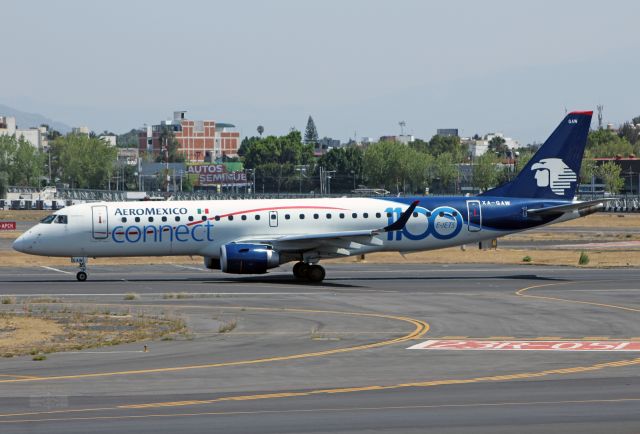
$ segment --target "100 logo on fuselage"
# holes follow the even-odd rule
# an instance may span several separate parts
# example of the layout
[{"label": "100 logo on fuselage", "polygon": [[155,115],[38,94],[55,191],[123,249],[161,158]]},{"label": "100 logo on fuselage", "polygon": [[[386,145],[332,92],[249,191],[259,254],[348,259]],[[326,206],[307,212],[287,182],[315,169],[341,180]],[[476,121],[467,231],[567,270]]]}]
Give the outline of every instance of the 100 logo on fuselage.
[{"label": "100 logo on fuselage", "polygon": [[[405,237],[410,240],[421,240],[426,238],[430,235],[437,239],[444,240],[454,238],[461,230],[463,226],[463,219],[460,213],[454,208],[447,206],[436,207],[432,212],[422,207],[417,207],[414,211],[414,215],[423,215],[426,219],[423,231],[413,232],[416,225],[408,224],[401,230],[387,233],[387,240],[391,241],[394,240],[398,241]],[[400,208],[388,208],[384,211],[387,213],[389,226],[402,215],[403,210]]]}]

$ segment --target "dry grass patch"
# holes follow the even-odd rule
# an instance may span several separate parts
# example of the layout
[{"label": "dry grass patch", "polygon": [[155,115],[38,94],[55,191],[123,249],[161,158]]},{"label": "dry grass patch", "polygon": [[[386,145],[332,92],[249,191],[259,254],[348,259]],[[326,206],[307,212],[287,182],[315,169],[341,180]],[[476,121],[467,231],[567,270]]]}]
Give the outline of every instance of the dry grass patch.
[{"label": "dry grass patch", "polygon": [[80,350],[145,340],[160,339],[167,336],[185,334],[187,330],[185,323],[182,319],[165,315],[151,315],[141,311],[132,311],[120,308],[99,310],[90,306],[85,307],[54,304],[49,306],[41,305],[24,305],[12,311],[0,312],[0,355],[7,357],[30,354],[35,355],[64,351]]}]

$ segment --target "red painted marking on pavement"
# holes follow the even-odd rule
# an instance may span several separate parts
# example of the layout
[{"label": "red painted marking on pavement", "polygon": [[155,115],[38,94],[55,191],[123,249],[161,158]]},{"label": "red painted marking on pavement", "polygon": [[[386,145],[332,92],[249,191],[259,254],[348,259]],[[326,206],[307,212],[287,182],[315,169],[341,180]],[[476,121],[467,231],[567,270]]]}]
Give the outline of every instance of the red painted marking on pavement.
[{"label": "red painted marking on pavement", "polygon": [[474,340],[429,340],[409,347],[408,349],[443,350],[469,350],[512,351],[611,351],[615,352],[620,351],[640,351],[640,342],[628,341],[527,341],[520,340],[506,341]]}]

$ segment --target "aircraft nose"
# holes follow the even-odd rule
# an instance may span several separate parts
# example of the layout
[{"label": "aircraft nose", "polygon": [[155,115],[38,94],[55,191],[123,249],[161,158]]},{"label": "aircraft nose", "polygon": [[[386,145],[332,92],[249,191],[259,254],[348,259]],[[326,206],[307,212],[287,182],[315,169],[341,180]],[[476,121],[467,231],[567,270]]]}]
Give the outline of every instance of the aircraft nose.
[{"label": "aircraft nose", "polygon": [[15,250],[22,253],[27,253],[29,245],[30,245],[29,236],[27,233],[21,235],[13,242],[12,247]]}]

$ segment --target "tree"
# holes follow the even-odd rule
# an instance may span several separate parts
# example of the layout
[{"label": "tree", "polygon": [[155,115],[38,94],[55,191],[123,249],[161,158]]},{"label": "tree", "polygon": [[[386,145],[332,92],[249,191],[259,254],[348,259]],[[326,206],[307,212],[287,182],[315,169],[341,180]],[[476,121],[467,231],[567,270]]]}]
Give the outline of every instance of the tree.
[{"label": "tree", "polygon": [[52,171],[55,177],[75,188],[107,188],[114,169],[117,155],[117,150],[107,144],[101,139],[88,137],[81,134],[70,134],[57,139],[50,144],[51,148]]},{"label": "tree", "polygon": [[473,167],[473,182],[474,186],[479,188],[483,191],[487,190],[491,187],[495,186],[498,178],[498,173],[496,167],[496,157],[491,153],[488,152],[477,158]]},{"label": "tree", "polygon": [[624,138],[619,137],[614,131],[603,129],[599,130],[591,131],[588,136],[586,149],[595,157],[614,157],[617,155],[626,156],[634,152],[631,144]]},{"label": "tree", "polygon": [[318,142],[318,134],[313,118],[309,116],[307,124],[305,131],[304,142],[306,144],[310,144],[316,146]]},{"label": "tree", "polygon": [[455,162],[460,162],[466,158],[468,151],[461,143],[459,136],[448,136],[434,135],[429,142],[428,152],[435,157],[448,152]]},{"label": "tree", "polygon": [[117,135],[116,139],[116,143],[117,147],[125,148],[132,147],[139,147],[139,131],[136,129],[132,129],[128,132],[123,134]]},{"label": "tree", "polygon": [[355,188],[363,182],[364,153],[361,147],[351,146],[350,147],[334,148],[329,151],[317,160],[317,165],[331,171],[335,171],[331,186],[332,192],[349,191]]},{"label": "tree", "polygon": [[184,155],[178,152],[180,145],[176,138],[173,130],[170,125],[163,124],[165,125],[161,125],[159,136],[159,140],[161,145],[163,149],[165,149],[164,155],[160,155],[156,161],[163,162],[167,161],[170,162],[182,162],[185,160]]},{"label": "tree", "polygon": [[21,136],[18,140],[15,136],[0,136],[0,173],[5,180],[7,185],[30,186],[38,186],[40,178],[43,172],[43,154]]},{"label": "tree", "polygon": [[615,194],[619,193],[624,185],[624,180],[621,176],[621,166],[612,161],[609,161],[604,163],[596,168],[596,173],[598,177],[602,179],[602,180],[605,185],[605,191]]},{"label": "tree", "polygon": [[257,130],[257,131],[259,134],[261,138],[264,131],[264,127],[262,125],[258,125]]},{"label": "tree", "polygon": [[502,155],[506,153],[509,149],[507,145],[505,143],[505,139],[502,137],[498,136],[494,136],[489,142],[488,147],[489,150],[495,153]]},{"label": "tree", "polygon": [[445,152],[435,157],[434,165],[436,177],[439,181],[439,187],[442,192],[449,193],[455,191],[455,181],[458,175],[458,169],[454,157],[451,153]]},{"label": "tree", "polygon": [[580,175],[581,183],[591,184],[593,177],[597,175],[597,169],[596,162],[593,158],[590,151],[586,150],[584,154],[581,166]]}]

